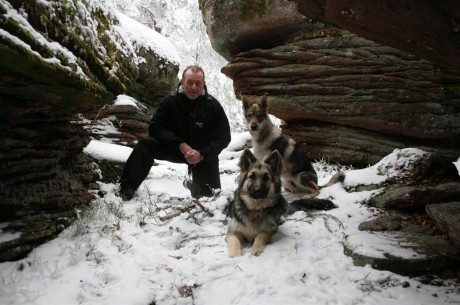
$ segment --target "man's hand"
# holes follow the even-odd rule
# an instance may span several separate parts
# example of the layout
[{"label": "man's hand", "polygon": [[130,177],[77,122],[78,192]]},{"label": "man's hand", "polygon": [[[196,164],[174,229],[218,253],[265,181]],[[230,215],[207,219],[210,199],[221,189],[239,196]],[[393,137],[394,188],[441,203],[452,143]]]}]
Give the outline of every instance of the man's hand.
[{"label": "man's hand", "polygon": [[185,156],[186,159],[189,164],[196,164],[203,160],[203,159],[200,153],[196,150],[193,149],[189,151]]},{"label": "man's hand", "polygon": [[184,142],[180,144],[179,148],[182,153],[184,156],[185,158],[185,156],[188,152],[192,150],[192,146],[191,148],[187,143]]},{"label": "man's hand", "polygon": [[179,147],[180,150],[183,154],[188,164],[196,164],[203,160],[203,159],[200,153],[196,150],[191,147],[186,143],[182,143]]}]

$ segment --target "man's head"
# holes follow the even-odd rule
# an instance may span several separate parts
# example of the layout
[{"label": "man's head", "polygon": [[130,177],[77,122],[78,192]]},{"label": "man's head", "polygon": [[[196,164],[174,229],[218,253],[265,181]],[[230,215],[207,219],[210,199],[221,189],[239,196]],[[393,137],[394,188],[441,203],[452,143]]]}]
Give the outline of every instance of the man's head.
[{"label": "man's head", "polygon": [[205,79],[204,72],[202,68],[196,65],[191,65],[193,66],[188,66],[184,69],[180,83],[184,90],[185,94],[189,99],[193,100],[198,98],[201,94],[204,88],[205,84]]}]

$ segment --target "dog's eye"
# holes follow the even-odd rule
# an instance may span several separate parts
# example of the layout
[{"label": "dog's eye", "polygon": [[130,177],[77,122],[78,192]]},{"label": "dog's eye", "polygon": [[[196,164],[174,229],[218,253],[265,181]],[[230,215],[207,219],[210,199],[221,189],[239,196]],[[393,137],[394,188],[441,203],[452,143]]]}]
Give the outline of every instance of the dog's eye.
[{"label": "dog's eye", "polygon": [[263,119],[264,115],[264,113],[260,112],[259,113],[258,111],[257,116],[259,119]]},{"label": "dog's eye", "polygon": [[251,118],[253,116],[251,115],[253,114],[250,113],[246,114],[247,119],[248,118]]},{"label": "dog's eye", "polygon": [[263,181],[266,182],[270,179],[269,175],[268,174],[264,174],[262,178]]},{"label": "dog's eye", "polygon": [[248,177],[249,179],[254,180],[256,178],[256,174],[254,173],[250,173]]}]

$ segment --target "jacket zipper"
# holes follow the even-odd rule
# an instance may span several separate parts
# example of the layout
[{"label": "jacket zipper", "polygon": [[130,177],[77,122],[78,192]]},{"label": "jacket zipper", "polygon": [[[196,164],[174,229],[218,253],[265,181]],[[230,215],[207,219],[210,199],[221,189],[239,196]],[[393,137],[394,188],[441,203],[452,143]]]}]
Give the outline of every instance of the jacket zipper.
[{"label": "jacket zipper", "polygon": [[192,112],[190,114],[190,137],[191,145],[193,148],[195,144],[194,141],[194,127],[196,116],[196,112],[198,108],[199,104],[200,103],[197,103],[194,108]]}]

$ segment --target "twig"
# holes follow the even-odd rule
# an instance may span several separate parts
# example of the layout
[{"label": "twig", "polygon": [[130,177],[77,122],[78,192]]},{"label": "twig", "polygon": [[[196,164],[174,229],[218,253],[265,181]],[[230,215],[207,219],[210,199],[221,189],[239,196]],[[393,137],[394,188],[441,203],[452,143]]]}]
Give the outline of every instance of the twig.
[{"label": "twig", "polygon": [[324,214],[322,218],[323,218],[325,226],[328,230],[331,233],[335,232],[331,229],[329,224],[328,219],[332,219],[336,221],[338,224],[339,228],[342,228],[343,230],[344,226],[343,223],[336,217],[331,215],[325,214]]},{"label": "twig", "polygon": [[173,213],[172,213],[162,217],[160,215],[159,220],[163,222],[164,222],[180,215],[181,213],[182,215],[182,211],[178,211]]},{"label": "twig", "polygon": [[214,214],[211,212],[200,203],[198,199],[194,199],[192,202],[199,206],[208,216],[213,217],[214,217]]},{"label": "twig", "polygon": [[100,115],[102,110],[104,110],[108,107],[110,106],[107,104],[104,105],[104,106],[99,109],[97,114],[90,124],[89,123],[89,127],[88,127],[91,133],[93,132],[93,127],[92,127],[96,122]]},{"label": "twig", "polygon": [[187,242],[201,238],[202,238],[220,237],[224,235],[222,234],[218,235],[214,235],[202,236],[195,236],[187,238],[181,241],[176,247],[176,249],[179,249],[183,247],[186,242],[187,244]]}]

